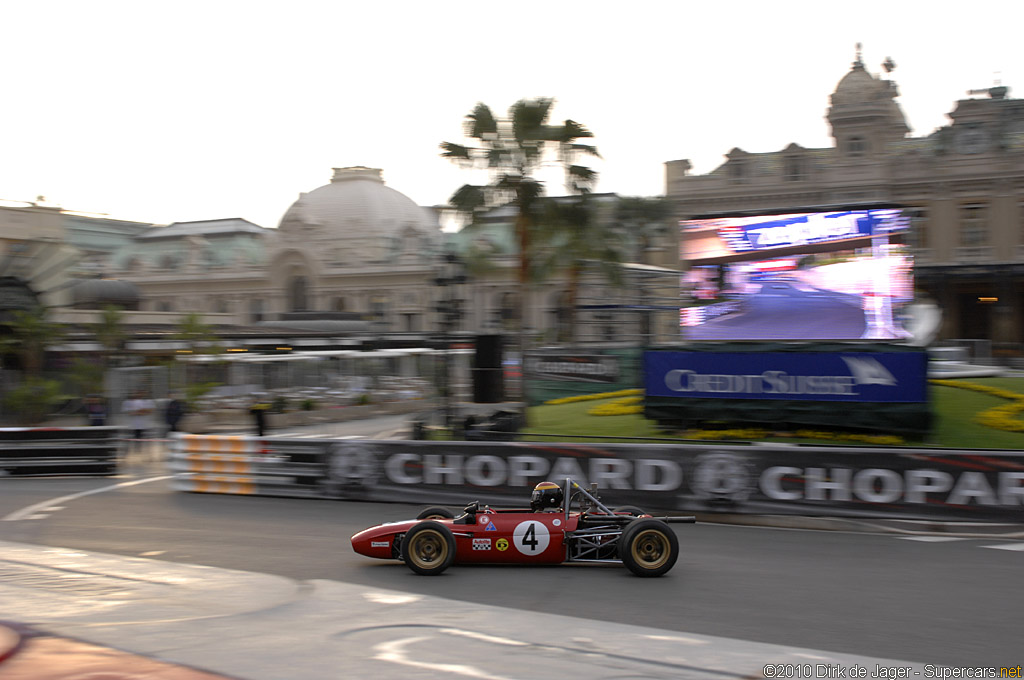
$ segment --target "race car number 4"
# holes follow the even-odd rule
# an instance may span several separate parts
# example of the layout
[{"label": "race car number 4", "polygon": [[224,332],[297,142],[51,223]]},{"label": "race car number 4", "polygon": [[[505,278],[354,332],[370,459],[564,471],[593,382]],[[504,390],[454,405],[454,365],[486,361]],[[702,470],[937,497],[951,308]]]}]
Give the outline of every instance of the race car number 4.
[{"label": "race car number 4", "polygon": [[513,544],[520,553],[530,556],[542,554],[547,548],[551,539],[547,527],[539,521],[530,520],[519,523],[515,528],[513,535]]}]

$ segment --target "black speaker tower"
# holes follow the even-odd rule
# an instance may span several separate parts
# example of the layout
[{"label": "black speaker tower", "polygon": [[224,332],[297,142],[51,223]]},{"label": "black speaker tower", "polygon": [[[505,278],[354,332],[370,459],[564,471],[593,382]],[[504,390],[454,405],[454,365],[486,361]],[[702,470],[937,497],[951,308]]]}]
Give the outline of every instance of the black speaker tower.
[{"label": "black speaker tower", "polygon": [[503,352],[503,335],[480,335],[475,338],[475,353],[472,367],[473,387],[473,401],[477,403],[498,403],[504,401],[503,366],[502,362]]}]

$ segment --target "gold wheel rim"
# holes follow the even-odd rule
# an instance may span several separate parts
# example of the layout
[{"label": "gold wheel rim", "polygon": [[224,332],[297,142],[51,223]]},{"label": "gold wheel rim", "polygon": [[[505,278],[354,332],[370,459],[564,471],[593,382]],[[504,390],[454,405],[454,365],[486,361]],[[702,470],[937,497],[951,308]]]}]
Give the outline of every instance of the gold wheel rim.
[{"label": "gold wheel rim", "polygon": [[448,554],[448,545],[441,533],[434,530],[424,530],[416,535],[410,547],[410,559],[418,566],[422,568],[432,568],[444,562]]},{"label": "gold wheel rim", "polygon": [[668,561],[671,551],[669,542],[662,532],[654,529],[649,529],[639,533],[632,541],[631,552],[634,561],[648,569],[656,569],[662,566]]}]

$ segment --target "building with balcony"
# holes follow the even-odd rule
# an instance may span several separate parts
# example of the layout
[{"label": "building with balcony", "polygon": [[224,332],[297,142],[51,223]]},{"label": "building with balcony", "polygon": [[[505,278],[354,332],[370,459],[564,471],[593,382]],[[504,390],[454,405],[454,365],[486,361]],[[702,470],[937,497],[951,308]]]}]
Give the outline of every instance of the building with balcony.
[{"label": "building with balcony", "polygon": [[[914,137],[897,101],[899,93],[894,80],[869,72],[859,55],[833,92],[826,116],[834,143],[829,148],[806,148],[794,142],[780,151],[753,154],[734,147],[720,167],[705,175],[692,175],[689,160],[677,160],[666,163],[666,194],[680,219],[718,215],[783,213],[789,210],[888,205],[902,207],[912,219],[906,238],[914,259],[917,296],[934,299],[944,314],[938,339],[978,339],[990,341],[997,350],[1019,353],[1024,339],[1024,100],[1009,98],[1009,88],[1001,86],[972,92],[954,104],[949,124],[925,136]],[[895,66],[889,60],[883,66],[887,73]]]}]

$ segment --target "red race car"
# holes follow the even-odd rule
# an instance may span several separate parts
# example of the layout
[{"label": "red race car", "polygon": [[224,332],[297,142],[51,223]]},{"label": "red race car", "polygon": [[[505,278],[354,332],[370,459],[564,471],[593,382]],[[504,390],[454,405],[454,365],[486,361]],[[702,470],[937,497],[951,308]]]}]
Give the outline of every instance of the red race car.
[{"label": "red race car", "polygon": [[530,509],[493,509],[475,502],[469,504],[458,517],[444,507],[428,507],[414,520],[388,523],[366,529],[351,537],[354,552],[370,557],[401,560],[417,574],[439,575],[453,563],[513,564],[556,564],[567,562],[622,563],[634,574],[645,577],[660,576],[672,568],[679,555],[678,539],[667,523],[695,523],[694,516],[654,517],[632,506],[610,510],[600,502],[594,485],[589,491],[567,478],[563,485],[543,481],[533,489]]}]

